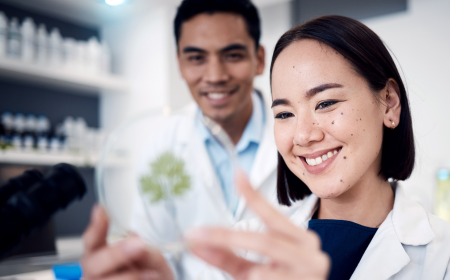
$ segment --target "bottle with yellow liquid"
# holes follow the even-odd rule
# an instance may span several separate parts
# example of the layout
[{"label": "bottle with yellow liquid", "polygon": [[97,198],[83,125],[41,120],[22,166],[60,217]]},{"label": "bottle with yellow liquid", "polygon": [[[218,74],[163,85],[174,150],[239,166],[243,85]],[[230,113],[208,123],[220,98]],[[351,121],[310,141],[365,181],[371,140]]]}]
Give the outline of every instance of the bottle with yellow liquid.
[{"label": "bottle with yellow liquid", "polygon": [[450,222],[450,169],[440,169],[437,174],[437,178],[436,201],[436,215],[441,218],[449,222]]}]

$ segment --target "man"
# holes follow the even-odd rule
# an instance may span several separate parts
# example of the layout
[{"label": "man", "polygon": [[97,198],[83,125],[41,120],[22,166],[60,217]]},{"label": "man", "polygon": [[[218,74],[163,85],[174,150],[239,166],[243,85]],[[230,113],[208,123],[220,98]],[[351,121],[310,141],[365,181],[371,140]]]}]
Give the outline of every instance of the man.
[{"label": "man", "polygon": [[[236,148],[240,165],[248,175],[251,183],[269,201],[276,205],[276,174],[277,154],[272,129],[272,114],[261,94],[253,89],[253,78],[263,73],[265,62],[264,48],[259,44],[260,34],[260,23],[257,10],[249,0],[184,0],[179,8],[174,23],[179,68],[196,104],[186,109],[186,115],[167,128],[172,142],[190,162],[201,162],[198,172],[203,175],[202,186],[214,190],[222,199],[219,203],[234,212],[228,224],[232,225],[239,220],[254,217],[242,199],[238,199],[233,190],[232,168],[227,153],[206,128],[202,121],[202,117],[208,117],[220,125],[230,137]],[[148,279],[170,279],[176,271],[168,265],[159,253],[142,251],[142,243],[135,238],[129,238],[119,245],[108,247],[105,241],[107,222],[106,216],[102,210],[97,208],[93,212],[92,220],[85,234],[85,244],[86,254],[83,259],[83,267],[87,278],[149,277]],[[213,200],[204,190],[197,200],[177,209],[177,213],[198,217],[205,220],[217,220],[223,218],[210,213],[205,213],[204,208],[197,207]],[[188,279],[197,278],[203,269],[198,260],[189,261],[185,268],[184,277]],[[141,237],[150,229],[145,227],[145,215],[140,211],[135,211],[133,228]]]}]

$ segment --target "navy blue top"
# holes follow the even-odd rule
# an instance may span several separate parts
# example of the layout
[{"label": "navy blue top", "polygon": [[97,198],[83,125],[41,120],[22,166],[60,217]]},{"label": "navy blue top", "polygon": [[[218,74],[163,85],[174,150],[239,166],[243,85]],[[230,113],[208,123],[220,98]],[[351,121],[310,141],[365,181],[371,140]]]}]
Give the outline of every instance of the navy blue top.
[{"label": "navy blue top", "polygon": [[309,221],[309,229],[313,230],[320,236],[322,244],[322,250],[330,256],[332,262],[329,280],[348,280],[352,275],[364,253],[376,232],[378,228],[369,228],[349,221],[339,220],[313,219]]}]

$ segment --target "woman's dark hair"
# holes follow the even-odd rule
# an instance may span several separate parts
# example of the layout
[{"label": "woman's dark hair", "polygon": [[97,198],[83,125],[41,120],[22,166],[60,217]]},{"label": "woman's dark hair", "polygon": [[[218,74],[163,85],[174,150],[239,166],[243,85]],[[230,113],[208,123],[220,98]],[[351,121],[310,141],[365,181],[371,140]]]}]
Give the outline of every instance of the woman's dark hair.
[{"label": "woman's dark hair", "polygon": [[203,13],[212,14],[218,12],[225,12],[238,14],[244,18],[249,35],[253,38],[255,44],[255,48],[259,48],[259,42],[261,34],[259,13],[250,0],[183,0],[183,1],[178,8],[174,23],[174,30],[177,47],[181,33],[182,24],[197,15]]},{"label": "woman's dark hair", "polygon": [[[399,124],[394,130],[384,127],[383,135],[381,168],[379,174],[386,180],[390,178],[394,180],[406,180],[411,174],[414,166],[415,152],[413,130],[409,104],[404,84],[393,60],[387,49],[379,37],[365,25],[353,19],[341,16],[326,16],[317,18],[295,27],[283,34],[276,44],[271,63],[270,72],[271,78],[274,63],[281,52],[292,43],[304,39],[312,39],[329,46],[345,57],[353,67],[367,82],[374,93],[384,89],[390,77],[398,83],[401,107],[401,112]],[[279,204],[289,205],[294,201],[302,199],[311,192],[304,182],[302,181],[290,171],[280,154],[278,153],[277,192]]]}]

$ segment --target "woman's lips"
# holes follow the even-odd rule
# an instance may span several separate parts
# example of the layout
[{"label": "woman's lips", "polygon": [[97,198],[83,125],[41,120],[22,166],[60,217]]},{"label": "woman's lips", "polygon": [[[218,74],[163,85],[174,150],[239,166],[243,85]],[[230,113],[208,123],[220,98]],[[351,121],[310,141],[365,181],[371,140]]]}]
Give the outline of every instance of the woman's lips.
[{"label": "woman's lips", "polygon": [[[315,175],[320,173],[322,172],[331,165],[340,153],[342,147],[331,149],[330,150],[305,156],[299,156],[300,159],[304,165],[308,173]],[[330,153],[332,153],[332,157],[329,157]]]}]

